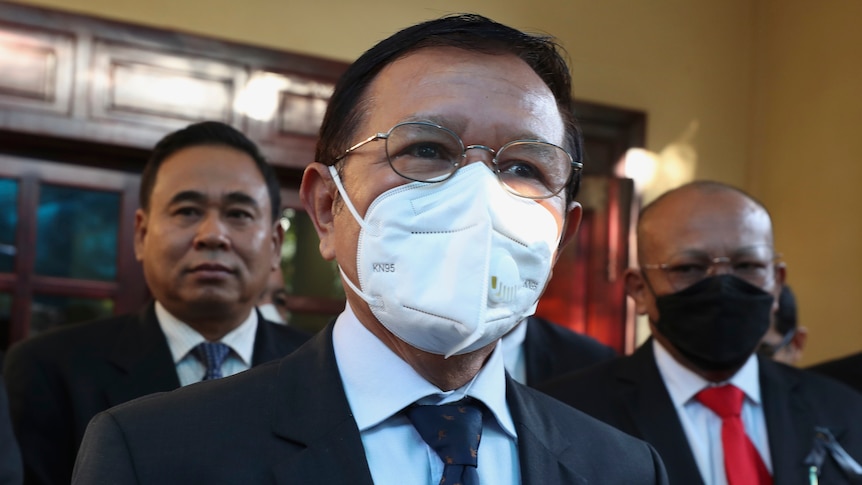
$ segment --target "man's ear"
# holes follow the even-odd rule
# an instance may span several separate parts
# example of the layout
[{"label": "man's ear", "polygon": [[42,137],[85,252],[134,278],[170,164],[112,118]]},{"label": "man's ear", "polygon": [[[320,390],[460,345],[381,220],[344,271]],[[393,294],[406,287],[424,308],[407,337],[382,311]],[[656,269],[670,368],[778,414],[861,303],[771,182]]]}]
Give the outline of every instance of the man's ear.
[{"label": "man's ear", "polygon": [[569,204],[568,213],[564,223],[563,231],[557,253],[557,258],[561,254],[563,249],[570,243],[576,239],[577,234],[583,215],[583,209],[580,203],[573,201]]},{"label": "man's ear", "polygon": [[625,287],[628,295],[634,300],[636,313],[639,315],[648,314],[647,300],[650,295],[642,274],[640,270],[633,268],[628,268],[624,274]]},{"label": "man's ear", "polygon": [[782,262],[775,263],[774,277],[775,279],[773,290],[773,295],[774,297],[772,309],[773,314],[778,311],[779,302],[779,298],[786,279],[786,264]]},{"label": "man's ear", "polygon": [[278,218],[273,224],[271,241],[273,245],[271,267],[271,271],[274,271],[280,267],[281,261],[281,252],[284,236],[284,231],[281,225],[281,222]]},{"label": "man's ear", "polygon": [[314,226],[320,240],[319,249],[323,258],[332,261],[335,257],[335,237],[334,216],[333,212],[336,188],[327,166],[318,162],[313,162],[305,168],[300,188],[300,197],[303,205]]},{"label": "man's ear", "polygon": [[141,262],[143,258],[144,243],[147,232],[148,217],[144,210],[139,208],[135,211],[134,234],[134,249],[136,260]]}]

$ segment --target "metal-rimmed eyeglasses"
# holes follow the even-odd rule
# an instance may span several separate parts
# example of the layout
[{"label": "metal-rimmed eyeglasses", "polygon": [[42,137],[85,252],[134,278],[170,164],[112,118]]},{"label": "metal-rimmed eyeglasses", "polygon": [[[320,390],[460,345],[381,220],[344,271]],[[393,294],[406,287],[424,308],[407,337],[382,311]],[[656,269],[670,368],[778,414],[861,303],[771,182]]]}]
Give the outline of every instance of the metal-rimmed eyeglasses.
[{"label": "metal-rimmed eyeglasses", "polygon": [[400,176],[410,180],[428,183],[438,183],[447,180],[465,163],[467,150],[476,149],[486,150],[493,155],[490,167],[507,190],[516,195],[532,199],[542,199],[552,197],[561,192],[568,184],[573,174],[583,168],[582,163],[575,161],[565,149],[554,144],[538,140],[517,140],[507,143],[497,150],[483,145],[465,145],[459,136],[450,129],[428,121],[408,121],[396,124],[387,133],[378,133],[363,140],[348,149],[334,161],[340,161],[359,148],[373,141],[384,140],[387,159],[392,169]]},{"label": "metal-rimmed eyeglasses", "polygon": [[706,253],[698,251],[684,251],[675,255],[666,263],[648,264],[641,264],[640,268],[648,270],[658,269],[664,273],[670,286],[676,291],[680,291],[708,277],[719,273],[719,268],[726,267],[726,272],[742,279],[755,286],[764,287],[774,276],[774,264],[780,259],[780,255],[774,252],[771,246],[765,245],[757,245],[738,249],[729,256],[714,257]]}]

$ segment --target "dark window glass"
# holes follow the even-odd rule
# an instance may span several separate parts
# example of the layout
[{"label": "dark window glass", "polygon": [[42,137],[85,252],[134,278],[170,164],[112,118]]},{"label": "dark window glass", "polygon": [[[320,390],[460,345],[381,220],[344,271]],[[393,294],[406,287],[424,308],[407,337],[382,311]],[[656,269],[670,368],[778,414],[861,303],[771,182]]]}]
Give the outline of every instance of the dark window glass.
[{"label": "dark window glass", "polygon": [[35,272],[40,275],[97,280],[114,280],[116,276],[118,225],[119,221],[120,193],[99,191],[45,184],[41,186],[37,218],[37,236]]},{"label": "dark window glass", "polygon": [[31,308],[30,337],[51,328],[63,325],[82,322],[110,316],[113,312],[113,301],[109,299],[97,299],[48,295],[35,295],[32,301]]},{"label": "dark window glass", "polygon": [[7,349],[9,342],[9,337],[11,322],[12,295],[5,293],[0,293],[0,349]]},{"label": "dark window glass", "polygon": [[14,260],[16,252],[15,242],[18,216],[18,184],[16,180],[4,178],[0,178],[0,272],[4,272],[8,273],[14,271]]}]

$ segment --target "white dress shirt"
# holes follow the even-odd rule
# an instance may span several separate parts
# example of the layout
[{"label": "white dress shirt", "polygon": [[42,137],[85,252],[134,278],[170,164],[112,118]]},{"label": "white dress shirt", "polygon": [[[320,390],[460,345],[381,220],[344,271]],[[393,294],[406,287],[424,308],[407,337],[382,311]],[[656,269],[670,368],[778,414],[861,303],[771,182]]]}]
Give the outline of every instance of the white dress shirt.
[{"label": "white dress shirt", "polygon": [[518,324],[515,328],[502,337],[501,341],[501,345],[503,352],[505,368],[513,379],[522,384],[526,385],[527,381],[526,359],[524,346],[527,330],[527,320],[525,319]]},{"label": "white dress shirt", "polygon": [[[190,351],[195,347],[206,340],[201,334],[169,313],[160,303],[156,302],[155,307],[156,316],[160,326],[167,339],[170,350],[174,361],[181,386],[185,386],[202,380],[206,372],[206,366]],[[252,310],[246,320],[239,326],[224,336],[220,341],[230,347],[231,351],[221,366],[222,375],[226,377],[249,369],[251,367],[254,343],[258,322],[256,311]]]},{"label": "white dress shirt", "polygon": [[721,437],[721,418],[714,413],[695,398],[696,394],[703,389],[715,385],[731,384],[742,390],[745,396],[741,413],[741,418],[747,434],[762,458],[767,469],[772,472],[771,458],[768,443],[768,437],[760,390],[759,375],[759,366],[756,356],[752,355],[743,366],[729,381],[716,384],[710,382],[678,363],[661,344],[654,339],[652,343],[658,369],[672,400],[688,440],[693,455],[706,485],[727,485]]},{"label": "white dress shirt", "polygon": [[505,399],[505,374],[502,354],[499,344],[476,377],[463,387],[450,391],[442,391],[422,377],[359,322],[348,304],[335,323],[333,337],[336,360],[350,408],[358,427],[374,485],[437,485],[442,475],[443,463],[437,455],[424,441],[401,410],[418,401],[422,404],[443,404],[456,401],[468,396],[481,401],[490,411],[483,414],[483,430],[478,455],[478,472],[481,483],[504,485],[520,483],[520,468],[515,427]]}]

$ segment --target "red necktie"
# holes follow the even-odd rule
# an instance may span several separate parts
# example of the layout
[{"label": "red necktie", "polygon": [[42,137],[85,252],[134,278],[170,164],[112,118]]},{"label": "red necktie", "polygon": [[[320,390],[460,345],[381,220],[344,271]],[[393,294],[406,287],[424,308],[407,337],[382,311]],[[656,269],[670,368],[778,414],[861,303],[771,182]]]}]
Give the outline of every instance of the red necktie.
[{"label": "red necktie", "polygon": [[772,478],[755,447],[746,434],[740,415],[745,393],[733,385],[724,385],[717,387],[710,387],[699,392],[696,397],[700,402],[722,418],[721,436],[724,455],[726,476],[729,485],[772,485]]}]

